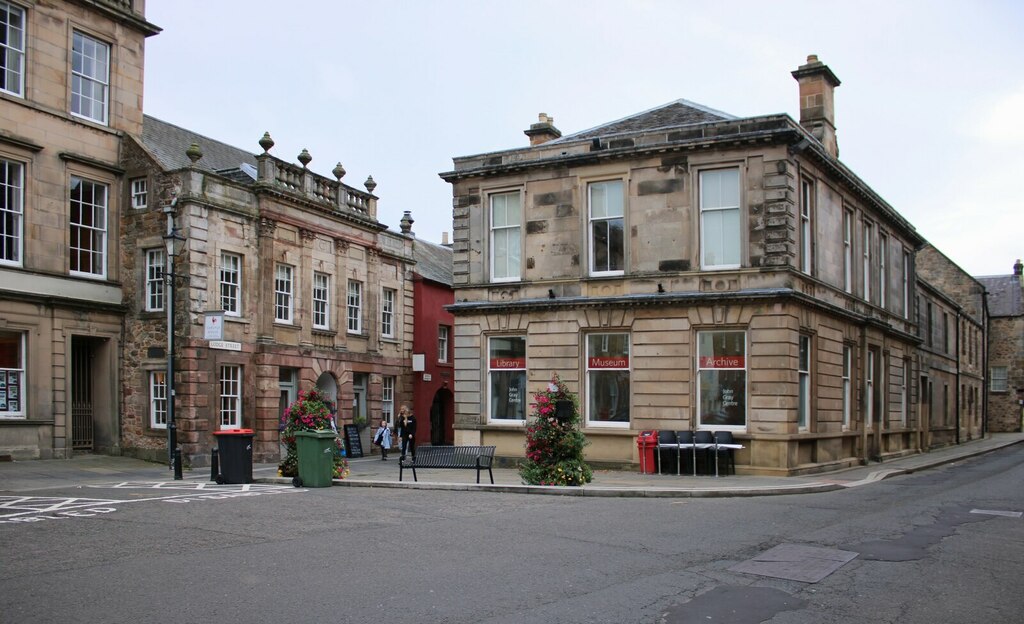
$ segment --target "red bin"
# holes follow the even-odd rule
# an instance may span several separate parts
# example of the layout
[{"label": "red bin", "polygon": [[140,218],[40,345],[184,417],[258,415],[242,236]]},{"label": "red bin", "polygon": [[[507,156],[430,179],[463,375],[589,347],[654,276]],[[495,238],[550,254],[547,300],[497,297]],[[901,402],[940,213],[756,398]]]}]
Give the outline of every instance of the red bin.
[{"label": "red bin", "polygon": [[640,472],[646,474],[652,474],[656,473],[657,469],[655,462],[655,453],[657,452],[658,438],[658,431],[642,431],[637,438],[637,443],[640,465]]}]

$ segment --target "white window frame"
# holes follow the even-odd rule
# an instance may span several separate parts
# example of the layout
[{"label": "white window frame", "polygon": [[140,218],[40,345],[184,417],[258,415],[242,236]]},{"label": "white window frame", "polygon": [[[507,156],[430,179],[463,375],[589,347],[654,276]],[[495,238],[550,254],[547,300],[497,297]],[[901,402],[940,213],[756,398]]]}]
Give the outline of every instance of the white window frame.
[{"label": "white window frame", "polygon": [[239,317],[241,313],[241,294],[242,282],[241,278],[242,266],[242,256],[231,252],[221,252],[220,257],[219,280],[219,291],[220,305],[226,316]]},{"label": "white window frame", "polygon": [[843,345],[842,384],[842,425],[844,430],[849,430],[851,425],[852,403],[852,381],[853,365],[852,356],[853,350],[851,346],[847,345]]},{"label": "white window frame", "polygon": [[[490,268],[491,282],[512,282],[521,280],[522,246],[522,193],[518,190],[491,193],[488,197]],[[508,200],[514,196],[517,203],[518,220],[510,219],[508,213]],[[498,258],[498,240],[504,241],[506,252],[503,258]],[[497,203],[502,203],[502,219],[497,217]]]},{"label": "white window frame", "polygon": [[226,364],[220,366],[219,373],[219,430],[241,429],[242,397],[241,391],[242,385],[242,366]]},{"label": "white window frame", "polygon": [[438,325],[438,357],[437,361],[440,363],[449,363],[450,334],[451,330],[450,326],[444,325]]},{"label": "white window frame", "polygon": [[[394,425],[394,413],[396,378],[393,376],[382,376],[381,417],[390,425]],[[379,423],[372,423],[376,425]]]},{"label": "white window frame", "polygon": [[148,201],[148,178],[141,177],[130,180],[131,203],[132,209],[146,209]]},{"label": "white window frame", "polygon": [[[4,334],[9,337],[15,337],[18,343],[18,350],[17,367],[0,367],[0,376],[3,376],[3,380],[5,395],[2,408],[0,408],[0,419],[25,419],[27,411],[25,394],[28,388],[26,377],[27,361],[27,332],[0,330],[0,334]],[[17,401],[17,409],[11,409],[12,399]],[[16,388],[13,398],[11,392],[12,388]]]},{"label": "white window frame", "polygon": [[[750,348],[748,331],[741,329],[722,329],[697,331],[696,354],[695,368],[697,372],[697,397],[695,421],[700,429],[705,429],[739,431],[745,431],[750,421],[749,390],[750,378],[748,360]],[[709,424],[701,424],[702,392],[701,374],[706,371],[742,371],[744,375],[743,391],[744,411],[742,425]],[[738,333],[742,334],[744,347],[743,354],[743,366],[717,366],[709,367],[703,365],[701,351],[700,352],[701,337],[706,334],[721,334],[719,333],[732,334]]]},{"label": "white window frame", "polygon": [[349,280],[347,285],[346,306],[347,332],[350,334],[362,334],[362,282],[355,280]]},{"label": "white window frame", "polygon": [[[724,168],[706,169],[699,172],[698,176],[700,216],[700,256],[701,268],[705,270],[723,270],[740,268],[743,258],[743,221],[741,212],[742,198],[742,173],[740,167],[728,167]],[[708,253],[710,246],[708,239],[707,217],[715,213],[735,212],[737,220],[737,229],[735,233],[738,238],[736,242],[738,257],[735,262],[715,261],[708,261]],[[705,177],[722,173],[728,171],[736,172],[736,187],[737,203],[717,206],[705,205],[705,190],[706,186]]]},{"label": "white window frame", "polygon": [[879,236],[879,304],[884,309],[887,304],[888,264],[888,235],[880,231]]},{"label": "white window frame", "polygon": [[163,247],[145,250],[145,296],[144,310],[150,312],[163,311],[165,305],[164,301],[165,289],[165,271],[167,264],[166,251]]},{"label": "white window frame", "polygon": [[990,392],[1004,393],[1009,391],[1009,368],[1006,366],[992,366],[990,369]]},{"label": "white window frame", "polygon": [[[0,0],[0,8],[8,18],[0,23],[0,30],[4,31],[0,48],[3,52],[3,58],[7,59],[8,63],[0,67],[0,76],[5,80],[0,86],[0,92],[24,98],[25,72],[26,32],[26,11],[20,6]],[[12,23],[11,15],[17,15],[20,19],[20,24]],[[13,89],[7,80],[13,76],[17,84]]]},{"label": "white window frame", "polygon": [[291,265],[276,263],[274,277],[274,323],[292,324],[294,317],[294,269]]},{"label": "white window frame", "polygon": [[811,402],[811,373],[812,351],[811,336],[806,334],[800,334],[798,341],[798,398],[797,421],[798,430],[808,430],[810,426]]},{"label": "white window frame", "polygon": [[800,235],[801,271],[808,275],[813,275],[813,225],[812,221],[813,203],[813,183],[809,180],[801,179]]},{"label": "white window frame", "polygon": [[18,162],[0,158],[0,265],[17,266],[22,266],[23,260],[24,234],[24,180],[25,164]]},{"label": "white window frame", "polygon": [[[629,332],[608,332],[597,334],[589,334],[585,336],[586,353],[585,362],[585,415],[587,427],[600,428],[630,428],[632,419],[631,400],[632,391],[631,354],[632,340]],[[594,386],[591,376],[591,372],[604,372],[607,371],[618,371],[625,372],[629,380],[630,384],[625,397],[617,397],[616,402],[625,401],[625,408],[630,420],[622,421],[612,421],[595,419],[592,413]],[[592,366],[592,361],[595,356],[591,352],[591,338],[600,338],[604,349],[608,347],[608,337],[625,337],[626,352],[625,356],[612,356],[613,358],[620,357],[624,360],[621,365],[616,365],[612,362],[598,366]]]},{"label": "white window frame", "polygon": [[862,235],[863,241],[862,258],[863,264],[862,268],[863,288],[863,299],[871,303],[871,241],[873,237],[873,228],[870,222],[864,221],[862,225]]},{"label": "white window frame", "polygon": [[[614,179],[589,182],[587,186],[588,208],[588,229],[589,275],[594,276],[612,276],[623,275],[626,259],[625,247],[626,243],[625,226],[626,199],[625,194],[625,184],[622,179]],[[605,267],[597,267],[595,263],[598,249],[596,227],[607,227],[607,236],[604,242],[606,256]],[[615,208],[610,201],[605,201],[603,206],[597,206],[595,200],[595,189],[604,191],[603,197],[610,199],[616,191],[620,200],[618,207],[618,214],[611,213]],[[619,250],[614,249],[610,234],[615,221],[620,221],[622,238]],[[612,254],[617,251],[620,257],[621,268],[609,268],[612,261]],[[596,210],[603,210],[604,214],[595,217]]]},{"label": "white window frame", "polygon": [[385,338],[395,338],[395,305],[397,298],[397,290],[392,288],[383,288],[381,292],[381,335]]},{"label": "white window frame", "polygon": [[[71,115],[102,124],[108,125],[110,93],[109,85],[111,61],[111,46],[80,31],[74,29],[72,37],[71,96]],[[93,109],[100,106],[100,111],[97,115]],[[93,91],[99,91],[98,97]]]},{"label": "white window frame", "polygon": [[167,429],[168,412],[166,375],[166,371],[149,371],[149,426],[153,429]]},{"label": "white window frame", "polygon": [[[70,275],[102,279],[106,277],[108,204],[109,200],[109,188],[106,184],[72,175],[69,203],[69,271]],[[88,264],[93,270],[82,270],[84,258],[88,260]],[[91,198],[87,198],[83,195],[87,187],[92,190]],[[92,216],[89,223],[81,218],[88,212]],[[81,243],[84,237],[89,241],[89,247],[83,247]],[[76,205],[79,216],[77,222],[73,217]]]},{"label": "white window frame", "polygon": [[853,293],[853,270],[852,266],[853,258],[853,222],[854,220],[852,211],[848,209],[843,209],[843,267],[844,291],[851,294]]},{"label": "white window frame", "polygon": [[[526,335],[517,335],[513,336],[493,336],[487,337],[487,404],[486,402],[488,423],[519,425],[525,424],[528,414],[527,406],[529,399],[526,395],[526,378],[528,367],[528,362],[526,357],[527,339]],[[508,418],[495,418],[492,406],[495,399],[493,395],[494,386],[493,373],[511,372],[519,372],[522,376],[522,390],[520,400],[522,415],[522,419]],[[494,365],[494,358],[492,354],[493,343],[495,339],[521,340],[523,344],[523,361],[521,366]]]},{"label": "white window frame", "polygon": [[330,275],[320,272],[314,272],[313,276],[312,293],[312,326],[316,329],[329,329],[330,325]]}]

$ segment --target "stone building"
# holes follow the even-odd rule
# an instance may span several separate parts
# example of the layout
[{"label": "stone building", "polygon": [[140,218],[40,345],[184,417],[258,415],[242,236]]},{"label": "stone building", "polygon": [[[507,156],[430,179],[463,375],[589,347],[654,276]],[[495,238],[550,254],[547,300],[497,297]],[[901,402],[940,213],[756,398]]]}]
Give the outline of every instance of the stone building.
[{"label": "stone building", "polygon": [[0,32],[3,36],[0,63],[0,455],[16,458],[65,458],[75,450],[115,452],[119,449],[119,362],[124,311],[122,287],[120,229],[126,191],[124,170],[119,161],[124,135],[141,134],[145,39],[160,30],[146,20],[144,0],[38,1],[0,0]]},{"label": "stone building", "polygon": [[[301,391],[316,386],[334,400],[339,424],[368,424],[369,417],[393,412],[395,403],[412,395],[408,367],[412,341],[412,239],[389,231],[377,219],[376,183],[368,177],[363,191],[340,182],[346,172],[340,163],[333,169],[334,180],[308,170],[311,157],[304,149],[295,165],[269,154],[274,142],[267,133],[259,142],[264,152],[255,155],[147,116],[140,133],[126,144],[122,166],[129,181],[121,200],[130,206],[123,219],[124,244],[120,250],[128,315],[125,326],[123,441],[125,452],[152,458],[166,457],[168,416],[166,308],[169,293],[166,282],[168,215],[184,239],[182,251],[174,251],[175,299],[175,417],[180,445],[187,464],[206,465],[216,430],[246,428],[255,430],[254,458],[260,462],[279,458],[278,424],[282,411]],[[222,319],[222,339],[207,340],[206,328]],[[363,448],[369,448],[368,429],[363,429]]]},{"label": "stone building", "polygon": [[799,84],[800,123],[783,114],[739,118],[683,99],[564,137],[545,113],[527,131],[530,147],[455,158],[453,170],[439,174],[453,186],[456,443],[495,444],[501,456],[522,457],[530,397],[557,373],[580,397],[589,461],[636,463],[636,434],[643,429],[730,430],[745,448],[737,455],[738,470],[750,474],[803,474],[919,450],[917,328],[912,305],[917,294],[913,255],[925,241],[903,217],[839,160],[832,97],[840,80],[814,56],[792,74]]},{"label": "stone building", "polygon": [[968,274],[933,246],[927,244],[916,253],[915,262],[920,287],[916,305],[918,332],[921,338],[919,387],[922,442],[923,449],[968,441],[983,436],[985,431],[984,412],[985,365],[988,320],[983,284]]},{"label": "stone building", "polygon": [[989,350],[988,357],[989,379],[988,394],[989,430],[995,432],[1021,431],[1024,418],[1024,266],[1019,259],[1014,263],[1012,275],[980,277],[976,279],[986,287],[989,310]]}]

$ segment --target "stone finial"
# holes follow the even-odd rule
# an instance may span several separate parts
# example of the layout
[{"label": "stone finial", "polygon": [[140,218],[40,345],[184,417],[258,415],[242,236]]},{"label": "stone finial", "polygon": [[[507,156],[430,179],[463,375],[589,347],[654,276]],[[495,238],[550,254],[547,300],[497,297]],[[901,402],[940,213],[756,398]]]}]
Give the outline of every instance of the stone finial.
[{"label": "stone finial", "polygon": [[259,141],[259,144],[266,154],[273,147],[275,143],[268,132],[265,132],[263,136]]},{"label": "stone finial", "polygon": [[339,182],[346,175],[346,171],[340,162],[338,162],[334,169],[333,168],[332,173],[336,178]]},{"label": "stone finial", "polygon": [[312,158],[307,149],[304,148],[301,152],[297,157],[297,159],[305,169],[310,161],[311,163]]},{"label": "stone finial", "polygon": [[412,226],[414,221],[411,217],[411,211],[404,211],[403,217],[400,221],[400,229],[403,235],[412,235]]},{"label": "stone finial", "polygon": [[201,149],[197,142],[193,142],[186,151],[186,156],[189,158],[193,165],[202,158],[203,154]]},{"label": "stone finial", "polygon": [[368,192],[372,194],[374,190],[377,186],[377,184],[370,174],[364,183],[364,185]]}]

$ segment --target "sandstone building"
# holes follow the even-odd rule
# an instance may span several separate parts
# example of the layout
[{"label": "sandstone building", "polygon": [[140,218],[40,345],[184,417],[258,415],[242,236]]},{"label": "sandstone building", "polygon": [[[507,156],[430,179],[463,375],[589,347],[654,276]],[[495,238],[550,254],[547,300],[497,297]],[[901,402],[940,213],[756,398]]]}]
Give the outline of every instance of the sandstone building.
[{"label": "sandstone building", "polygon": [[990,377],[988,390],[989,430],[995,432],[1021,431],[1024,418],[1024,266],[1019,259],[1013,264],[1013,275],[977,277],[987,290],[990,321],[989,326],[989,345],[988,364]]},{"label": "sandstone building", "polygon": [[[122,164],[132,188],[143,187],[149,191],[144,201],[126,195],[132,207],[124,215],[125,242],[121,250],[128,315],[125,332],[123,434],[125,452],[156,458],[167,452],[168,396],[166,369],[166,284],[161,273],[167,262],[168,215],[184,240],[182,251],[175,251],[176,400],[175,419],[183,455],[193,466],[206,464],[216,431],[243,428],[255,430],[254,458],[273,462],[279,455],[278,423],[283,411],[301,389],[318,386],[334,401],[338,424],[367,425],[371,415],[390,415],[411,392],[407,376],[412,334],[412,239],[392,232],[378,221],[374,180],[368,177],[363,191],[340,182],[346,171],[339,162],[330,180],[307,169],[312,157],[303,149],[297,165],[270,155],[273,142],[268,133],[259,142],[264,151],[257,156],[148,116],[139,139],[127,143]],[[206,339],[207,315],[223,318],[223,340]]]},{"label": "sandstone building", "polygon": [[119,156],[126,135],[141,134],[145,39],[160,30],[145,20],[145,1],[117,0],[27,2],[0,0],[0,188],[0,455],[16,458],[64,458],[76,450],[117,452],[120,446],[120,364],[123,306],[120,226],[128,187]]},{"label": "sandstone building", "polygon": [[496,444],[501,455],[521,457],[530,397],[557,372],[580,396],[590,461],[636,463],[635,437],[641,429],[729,430],[745,447],[736,458],[741,473],[802,474],[920,450],[925,441],[919,393],[922,374],[915,302],[919,294],[913,254],[925,241],[903,217],[839,160],[832,97],[840,80],[814,56],[792,74],[799,84],[800,123],[783,114],[741,118],[682,100],[564,137],[544,113],[527,131],[530,147],[455,158],[454,169],[440,175],[453,186],[456,443]]}]

